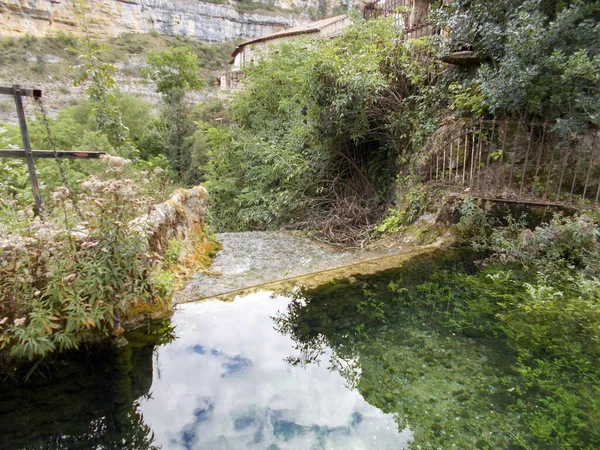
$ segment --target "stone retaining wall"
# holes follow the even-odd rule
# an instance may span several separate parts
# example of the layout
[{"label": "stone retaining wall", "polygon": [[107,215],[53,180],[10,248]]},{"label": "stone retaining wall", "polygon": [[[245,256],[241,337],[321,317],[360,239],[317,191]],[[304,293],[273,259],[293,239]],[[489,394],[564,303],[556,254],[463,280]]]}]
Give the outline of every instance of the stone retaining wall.
[{"label": "stone retaining wall", "polygon": [[161,254],[165,251],[170,240],[177,239],[188,241],[202,231],[207,210],[208,200],[208,194],[204,186],[196,186],[190,189],[177,189],[167,201],[157,205],[148,216],[138,219],[138,225],[142,225],[141,231],[146,234],[150,251]]}]

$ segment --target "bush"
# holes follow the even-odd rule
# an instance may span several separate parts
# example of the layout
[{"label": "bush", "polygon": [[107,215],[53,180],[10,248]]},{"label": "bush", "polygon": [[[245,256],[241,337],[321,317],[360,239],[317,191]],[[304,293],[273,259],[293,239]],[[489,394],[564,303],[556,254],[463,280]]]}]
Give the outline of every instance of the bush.
[{"label": "bush", "polygon": [[[113,333],[121,333],[121,318],[132,307],[141,303],[150,303],[155,311],[168,309],[168,304],[158,302],[160,288],[155,285],[150,273],[150,264],[154,258],[148,254],[143,237],[132,220],[147,213],[154,200],[143,193],[154,189],[150,185],[152,178],[146,175],[146,185],[125,177],[128,161],[117,157],[105,157],[108,169],[102,178],[91,176],[80,184],[82,193],[73,198],[66,187],[57,187],[52,194],[52,207],[43,222],[38,219],[33,220],[30,210],[25,210],[26,216],[13,213],[12,223],[5,222],[0,234],[3,244],[8,250],[0,256],[0,312],[2,327],[0,338],[0,348],[18,358],[35,359],[53,352],[76,348],[81,342]],[[10,229],[26,229],[24,234],[13,234]],[[10,211],[3,210],[5,217],[10,217]],[[84,218],[78,217],[76,206]]]},{"label": "bush", "polygon": [[474,49],[484,58],[484,63],[471,78],[474,84],[465,88],[478,91],[477,95],[466,98],[469,108],[474,112],[486,110],[498,115],[515,116],[519,114],[531,115],[558,122],[556,126],[565,136],[570,132],[584,129],[590,125],[598,125],[599,112],[597,99],[598,77],[600,66],[600,38],[598,34],[600,2],[575,0],[563,1],[512,0],[503,2],[488,0],[454,0],[450,8],[437,11],[440,26],[449,30],[449,50]]},{"label": "bush", "polygon": [[218,207],[214,211],[217,225],[226,229],[270,227],[284,225],[317,229],[324,237],[352,241],[362,240],[367,229],[375,224],[381,213],[381,206],[390,194],[398,161],[408,156],[413,140],[422,139],[422,134],[414,133],[422,123],[430,124],[434,109],[425,107],[429,97],[422,92],[434,77],[435,66],[424,67],[414,59],[415,44],[422,51],[429,52],[429,44],[424,41],[406,43],[387,19],[352,25],[337,39],[283,44],[261,57],[257,64],[246,68],[248,87],[234,98],[230,111],[232,119],[240,128],[215,127],[206,133],[211,159],[207,168],[207,185]]}]

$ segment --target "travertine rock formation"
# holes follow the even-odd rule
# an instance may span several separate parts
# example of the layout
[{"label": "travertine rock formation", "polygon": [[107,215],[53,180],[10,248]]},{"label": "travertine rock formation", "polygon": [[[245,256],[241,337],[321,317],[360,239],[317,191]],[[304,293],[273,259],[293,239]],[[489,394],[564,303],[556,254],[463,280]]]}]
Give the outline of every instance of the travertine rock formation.
[{"label": "travertine rock formation", "polygon": [[[240,13],[229,3],[218,4],[206,3],[196,0],[85,0],[86,14],[91,30],[101,35],[117,35],[123,33],[156,31],[162,34],[192,37],[207,42],[221,42],[229,40],[244,40],[272,33],[310,20],[307,15],[299,16],[296,11],[305,11],[310,7],[318,8],[319,0],[275,0],[274,6],[291,10],[289,14],[277,12],[254,12]],[[23,36],[27,34],[35,36],[45,36],[61,32],[78,33],[79,29],[74,0],[0,0],[0,36]]]},{"label": "travertine rock formation", "polygon": [[190,189],[179,189],[165,202],[157,205],[149,215],[138,219],[135,224],[146,237],[148,242],[148,246],[151,251],[162,254],[167,247],[169,240],[176,239],[187,241],[201,237],[197,235],[202,232],[208,204],[208,195],[206,189],[202,186],[196,186]]}]

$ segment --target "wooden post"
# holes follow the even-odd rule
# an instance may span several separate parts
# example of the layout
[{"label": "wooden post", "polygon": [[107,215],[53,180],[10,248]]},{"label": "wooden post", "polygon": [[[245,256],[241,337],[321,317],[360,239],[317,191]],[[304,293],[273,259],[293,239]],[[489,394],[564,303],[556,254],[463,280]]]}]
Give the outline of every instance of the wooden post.
[{"label": "wooden post", "polygon": [[19,85],[13,85],[13,94],[16,106],[20,128],[29,174],[31,184],[35,203],[36,214],[42,214],[43,203],[39,188],[36,171],[29,138],[25,115],[23,107],[21,92]]},{"label": "wooden post", "polygon": [[[0,158],[5,157],[11,157],[26,158],[28,167],[30,180],[32,187],[35,204],[35,211],[38,215],[42,213],[43,203],[39,188],[34,162],[34,158],[56,158],[57,160],[61,158],[78,158],[85,159],[100,158],[105,152],[69,151],[58,151],[54,148],[52,151],[42,150],[38,150],[32,151],[29,138],[22,100],[23,95],[40,99],[42,96],[42,91],[37,89],[21,89],[17,84],[11,87],[6,87],[0,86],[0,94],[13,96],[15,101],[20,128],[24,150],[6,149],[0,149]],[[66,178],[63,182],[67,183]]]}]

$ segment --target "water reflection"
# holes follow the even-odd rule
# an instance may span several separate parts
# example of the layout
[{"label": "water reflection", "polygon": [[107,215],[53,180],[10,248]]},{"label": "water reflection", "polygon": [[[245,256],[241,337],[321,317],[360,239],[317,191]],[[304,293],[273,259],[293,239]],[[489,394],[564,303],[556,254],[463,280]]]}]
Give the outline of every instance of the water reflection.
[{"label": "water reflection", "polygon": [[359,393],[345,387],[345,378],[321,365],[310,365],[305,368],[291,366],[284,360],[296,352],[291,338],[274,330],[272,316],[287,309],[290,299],[285,297],[272,297],[264,292],[237,299],[234,303],[208,302],[184,305],[173,319],[180,337],[176,342],[159,350],[151,399],[141,400],[140,410],[155,435],[156,443],[170,449],[350,449],[400,449],[406,447],[411,435],[409,431],[399,432],[394,417],[368,404]]},{"label": "water reflection", "polygon": [[147,394],[152,383],[152,364],[154,340],[151,335],[140,341],[133,340],[131,345],[121,348],[106,348],[79,354],[67,361],[60,362],[50,370],[41,368],[29,383],[16,383],[5,379],[0,388],[0,448],[13,449],[29,448],[60,449],[133,449],[138,450],[155,449],[153,433],[138,409],[138,399]]},{"label": "water reflection", "polygon": [[406,264],[402,269],[385,272],[378,275],[337,282],[299,293],[289,304],[285,312],[275,317],[276,329],[293,340],[295,351],[288,359],[292,365],[311,367],[314,363],[330,365],[373,406],[395,415],[400,429],[411,428],[413,435],[412,448],[434,449],[445,448],[522,448],[517,434],[524,432],[518,416],[513,410],[515,385],[514,356],[501,339],[476,338],[449,332],[440,327],[420,295],[420,287],[435,270],[463,271],[465,267],[451,255],[446,259],[432,261],[426,258]]}]

